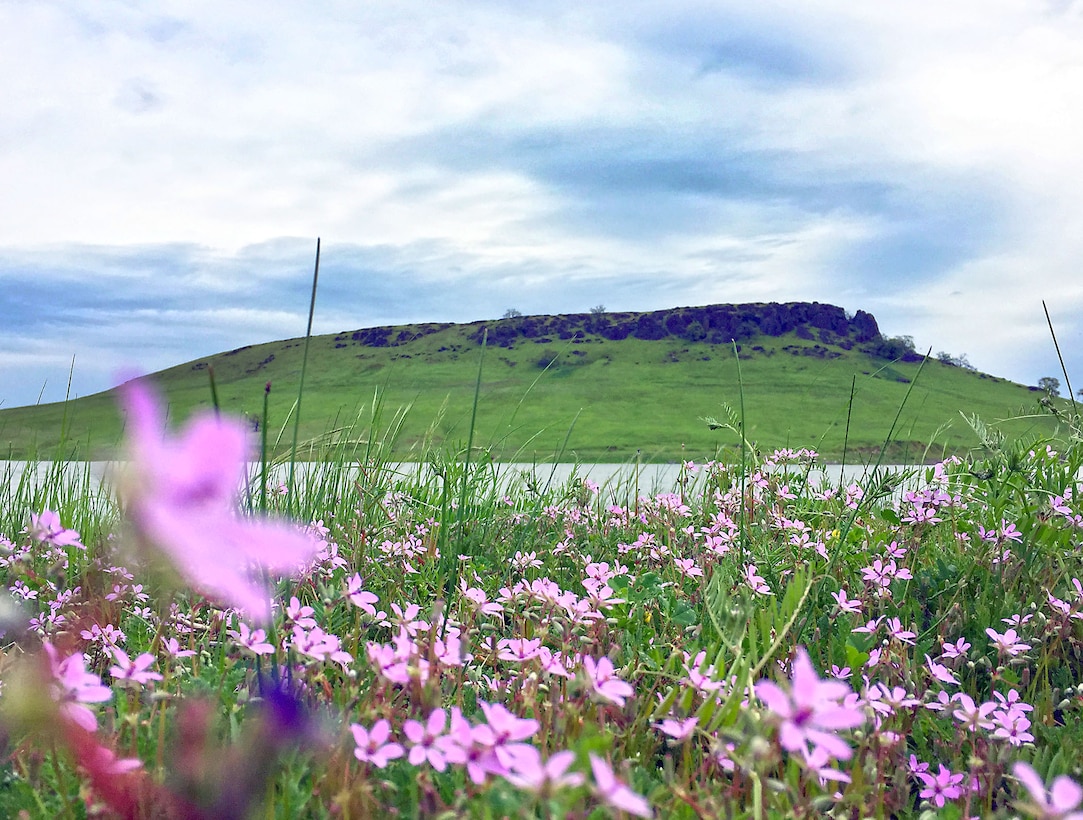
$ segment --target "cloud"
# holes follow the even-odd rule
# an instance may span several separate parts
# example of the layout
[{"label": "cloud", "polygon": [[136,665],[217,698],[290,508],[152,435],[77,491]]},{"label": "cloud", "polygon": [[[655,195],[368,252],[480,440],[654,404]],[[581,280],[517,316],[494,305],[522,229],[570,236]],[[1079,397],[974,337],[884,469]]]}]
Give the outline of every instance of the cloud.
[{"label": "cloud", "polygon": [[874,311],[884,329],[954,352],[999,375],[1030,382],[1057,369],[1039,299],[1049,299],[1070,352],[1083,318],[1077,271],[1082,235],[1083,9],[1079,4],[988,0],[867,4],[830,0],[804,2],[530,3],[295,4],[272,1],[258,5],[0,4],[0,107],[0,179],[0,315],[13,330],[0,339],[0,354],[20,385],[3,400],[33,401],[45,372],[53,385],[76,354],[79,390],[105,387],[107,364],[139,354],[155,369],[219,350],[303,332],[315,236],[325,239],[316,327],[328,331],[419,320],[468,321],[504,313],[578,311],[600,302],[618,310],[725,301],[816,299]]}]

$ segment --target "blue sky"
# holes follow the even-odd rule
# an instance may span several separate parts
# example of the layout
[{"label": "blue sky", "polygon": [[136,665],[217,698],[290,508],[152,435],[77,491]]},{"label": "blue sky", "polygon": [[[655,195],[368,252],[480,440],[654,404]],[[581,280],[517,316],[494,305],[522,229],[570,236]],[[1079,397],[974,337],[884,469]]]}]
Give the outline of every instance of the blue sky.
[{"label": "blue sky", "polygon": [[508,308],[534,313],[653,309],[720,302],[817,300],[873,312],[885,333],[912,335],[920,348],[966,355],[977,368],[1028,384],[1060,372],[1040,302],[1045,298],[1078,388],[1083,378],[1083,3],[1030,0],[726,2],[311,2],[25,2],[0,3],[0,401],[5,406],[62,399],[74,356],[74,395],[106,389],[119,371],[151,371],[238,346],[304,334],[315,237],[323,239],[317,333],[416,321],[469,321],[500,316]]}]

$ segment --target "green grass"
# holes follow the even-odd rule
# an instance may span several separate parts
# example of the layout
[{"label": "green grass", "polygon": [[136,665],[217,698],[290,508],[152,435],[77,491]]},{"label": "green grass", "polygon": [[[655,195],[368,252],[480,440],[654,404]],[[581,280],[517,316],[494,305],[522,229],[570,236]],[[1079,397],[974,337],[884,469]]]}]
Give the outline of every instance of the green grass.
[{"label": "green grass", "polygon": [[[511,347],[490,346],[484,357],[474,442],[500,460],[626,461],[638,454],[651,461],[712,457],[720,446],[734,448],[739,440],[732,432],[710,430],[703,419],[725,417],[725,407],[738,402],[737,364],[731,346],[670,339],[611,341],[590,333],[582,339],[541,343],[521,338]],[[312,337],[300,431],[302,442],[354,423],[359,413],[369,414],[375,396],[388,414],[409,409],[396,442],[396,458],[423,458],[426,445],[462,446],[468,438],[481,347],[470,339],[478,324],[447,327],[395,347],[364,347],[345,334]],[[857,350],[813,343],[790,334],[779,337],[763,336],[741,343],[741,363],[748,437],[761,448],[814,446],[827,458],[839,459],[843,451],[851,384],[857,379],[847,449],[857,459],[877,453],[920,365],[881,361]],[[930,460],[972,448],[978,441],[959,413],[976,414],[991,423],[1010,417],[1029,416],[1003,425],[1007,436],[1050,434],[1054,426],[1049,417],[1031,418],[1040,394],[1009,381],[930,360],[915,385],[888,446],[887,459],[898,461]],[[288,452],[305,340],[291,339],[247,347],[182,364],[153,375],[178,419],[212,402],[207,367],[212,366],[222,410],[261,418],[265,383],[270,382],[270,445],[276,453]],[[63,458],[109,456],[122,431],[113,394],[107,392],[56,404],[0,410],[0,445],[13,457],[49,457],[64,439]],[[834,359],[806,354],[818,346]],[[404,337],[415,335],[419,326],[403,326]],[[538,363],[554,359],[547,369]]]}]

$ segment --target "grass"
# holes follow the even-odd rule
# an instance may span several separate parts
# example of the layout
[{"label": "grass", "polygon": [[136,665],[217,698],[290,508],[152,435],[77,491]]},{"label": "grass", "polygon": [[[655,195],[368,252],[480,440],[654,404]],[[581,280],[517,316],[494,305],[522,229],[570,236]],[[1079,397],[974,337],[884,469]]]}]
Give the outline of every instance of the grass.
[{"label": "grass", "polygon": [[[498,460],[623,461],[636,457],[655,461],[706,460],[738,444],[738,437],[709,429],[703,419],[724,414],[724,404],[737,405],[738,369],[731,346],[675,339],[610,341],[595,335],[540,344],[520,338],[512,347],[491,346],[485,357],[478,405],[474,401],[481,347],[472,338],[478,325],[454,325],[419,336],[422,326],[403,326],[392,337],[415,338],[396,347],[364,347],[345,334],[311,337],[300,426],[301,441],[316,441],[330,429],[351,426],[376,395],[387,409],[410,408],[395,444],[394,457],[405,460],[422,459],[426,445],[463,446],[468,437]],[[826,458],[839,460],[846,445],[858,458],[877,453],[920,365],[877,360],[859,351],[788,336],[762,336],[741,344],[741,366],[750,440],[762,449],[813,446]],[[1051,434],[1055,426],[1048,416],[1034,416],[1039,394],[1018,384],[931,360],[922,372],[889,444],[888,459],[898,462],[933,460],[974,447],[975,437],[959,413],[976,414],[991,424],[1004,420],[1003,431],[1013,437]],[[181,365],[155,374],[178,419],[208,404],[208,370],[212,368],[222,409],[261,420],[266,386],[269,381],[270,448],[278,454],[288,452],[306,340],[294,339],[248,347]],[[63,458],[92,458],[113,448],[122,434],[113,394],[106,392],[60,404],[0,410],[0,437],[11,457],[50,457],[63,440]],[[835,359],[808,355],[826,351]]]},{"label": "grass", "polygon": [[[422,452],[431,469],[400,476],[392,466],[410,429],[389,387],[383,404],[318,440],[291,496],[258,468],[236,504],[247,520],[260,509],[298,518],[318,544],[315,558],[272,579],[275,615],[263,624],[195,591],[191,577],[170,567],[170,536],[149,537],[141,503],[193,504],[201,516],[211,490],[190,473],[194,463],[210,473],[220,453],[191,433],[155,464],[169,478],[129,485],[125,504],[79,469],[70,481],[57,464],[41,479],[0,483],[1,573],[12,600],[3,613],[0,720],[8,746],[0,777],[0,814],[65,817],[605,817],[631,812],[668,817],[1013,817],[1036,804],[1015,766],[1031,765],[1043,783],[1083,775],[1083,597],[1078,500],[1083,443],[1070,429],[1056,445],[1030,420],[1019,438],[987,434],[969,455],[910,472],[916,487],[906,494],[878,477],[842,488],[814,483],[820,461],[812,452],[759,450],[686,468],[672,491],[640,495],[628,483],[600,487],[577,479],[551,488],[497,481],[494,465],[440,439],[470,440],[474,427],[454,427],[457,409],[444,412]],[[903,431],[918,431],[953,381],[930,362],[899,417]],[[742,359],[745,425],[755,439],[770,377]],[[491,380],[462,412],[476,415],[477,433],[500,440],[488,398],[500,389]],[[229,373],[215,367],[224,414],[242,402]],[[119,649],[162,679],[117,676]],[[318,407],[319,368],[314,338],[304,407]],[[697,386],[686,384],[668,399],[695,417]],[[804,371],[803,402],[827,389],[824,372]],[[880,376],[855,399],[855,417],[878,396]],[[557,376],[574,385],[581,369],[633,368],[615,359]],[[824,402],[846,408],[851,376],[843,381]],[[80,729],[69,710],[83,701],[94,726]],[[885,435],[902,397],[898,402],[874,412]],[[536,422],[533,391],[514,423]],[[644,343],[628,345],[630,355],[666,354]],[[480,366],[476,348],[469,357],[474,389]],[[59,512],[61,526],[44,527],[46,510]],[[702,413],[718,415],[717,393]],[[884,395],[910,386],[886,381]]]}]

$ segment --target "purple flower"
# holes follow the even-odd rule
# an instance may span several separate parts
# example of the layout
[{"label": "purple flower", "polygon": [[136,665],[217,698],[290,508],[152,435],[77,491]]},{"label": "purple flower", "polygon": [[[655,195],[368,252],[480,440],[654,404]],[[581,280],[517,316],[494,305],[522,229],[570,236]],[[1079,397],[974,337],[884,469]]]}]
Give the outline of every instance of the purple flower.
[{"label": "purple flower", "polygon": [[755,684],[755,693],[780,720],[779,739],[782,746],[789,751],[802,753],[807,759],[810,754],[809,743],[814,748],[821,748],[835,759],[848,760],[853,754],[848,744],[835,733],[840,730],[858,727],[865,722],[865,716],[859,709],[846,706],[843,701],[852,691],[848,685],[840,681],[819,679],[804,648],[799,647],[792,666],[793,675],[790,687],[785,689],[770,681],[765,680]]},{"label": "purple flower", "polygon": [[265,620],[270,614],[269,595],[260,572],[293,573],[310,560],[318,548],[317,542],[298,528],[274,521],[243,519],[237,513],[235,501],[246,472],[249,452],[246,426],[205,413],[191,420],[180,437],[163,437],[164,421],[158,402],[150,390],[135,380],[122,386],[122,402],[128,416],[128,446],[132,472],[125,486],[127,513],[142,541],[155,547],[201,594]]}]

